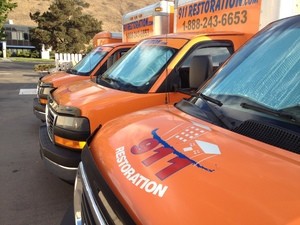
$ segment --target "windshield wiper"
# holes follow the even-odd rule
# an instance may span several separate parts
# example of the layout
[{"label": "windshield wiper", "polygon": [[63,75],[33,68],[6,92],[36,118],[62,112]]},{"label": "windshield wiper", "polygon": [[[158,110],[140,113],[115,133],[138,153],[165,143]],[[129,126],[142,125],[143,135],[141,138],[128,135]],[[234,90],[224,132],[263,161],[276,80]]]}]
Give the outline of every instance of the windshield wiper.
[{"label": "windshield wiper", "polygon": [[116,89],[120,89],[119,81],[113,78],[109,77],[103,77],[103,76],[99,79],[105,82],[111,86],[112,88]]},{"label": "windshield wiper", "polygon": [[240,105],[242,108],[249,109],[260,112],[265,113],[279,117],[284,118],[291,121],[296,122],[298,122],[297,118],[293,114],[286,112],[275,110],[266,107],[255,105],[254,105],[246,103],[241,103]]},{"label": "windshield wiper", "polygon": [[66,72],[76,75],[78,72],[76,69],[68,69]]},{"label": "windshield wiper", "polygon": [[192,97],[199,98],[205,101],[208,101],[213,103],[219,106],[222,106],[223,104],[222,102],[218,100],[211,97],[205,95],[201,93],[195,93],[197,92],[188,91],[191,89],[186,90],[182,89],[179,89],[178,91],[184,94],[186,94]]},{"label": "windshield wiper", "polygon": [[192,97],[198,98],[202,100],[212,113],[217,119],[224,127],[230,130],[232,130],[233,126],[230,122],[223,114],[220,110],[217,110],[208,103],[209,102],[213,103],[218,106],[220,107],[224,104],[222,102],[218,100],[211,97],[207,96],[202,93],[187,92],[182,90],[179,91],[181,92],[191,96]]},{"label": "windshield wiper", "polygon": [[201,93],[197,95],[199,96],[195,96],[196,98],[200,98],[208,107],[210,110],[214,115],[227,129],[232,130],[233,128],[233,126],[229,120],[223,114],[220,110],[217,110],[208,103],[209,102],[211,102],[220,107],[224,104],[220,101],[211,97],[205,95]]},{"label": "windshield wiper", "polygon": [[222,102],[218,100],[211,97],[205,95],[201,93],[197,96],[200,98],[203,100],[203,99],[207,101],[211,102],[221,107],[223,104]]}]

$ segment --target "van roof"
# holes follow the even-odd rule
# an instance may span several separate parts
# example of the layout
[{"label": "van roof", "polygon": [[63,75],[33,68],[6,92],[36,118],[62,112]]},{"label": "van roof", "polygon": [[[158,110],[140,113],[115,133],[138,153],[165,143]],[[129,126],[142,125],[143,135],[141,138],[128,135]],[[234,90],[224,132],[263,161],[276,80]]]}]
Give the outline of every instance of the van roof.
[{"label": "van roof", "polygon": [[163,35],[152,36],[145,39],[162,38],[170,38],[191,39],[196,37],[207,36],[220,36],[237,35],[245,35],[245,33],[241,32],[237,32],[231,31],[229,32],[226,31],[222,32],[211,32],[197,33],[193,32],[187,33],[171,33]]},{"label": "van roof", "polygon": [[136,42],[116,42],[118,43],[114,43],[104,44],[101,46],[106,47],[116,47],[121,46],[132,45],[132,46],[136,44]]}]

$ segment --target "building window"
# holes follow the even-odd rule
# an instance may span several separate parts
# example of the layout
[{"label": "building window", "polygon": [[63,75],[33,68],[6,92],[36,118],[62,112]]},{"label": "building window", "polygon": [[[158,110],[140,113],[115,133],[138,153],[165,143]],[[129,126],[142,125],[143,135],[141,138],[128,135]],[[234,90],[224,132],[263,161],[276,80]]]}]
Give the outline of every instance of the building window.
[{"label": "building window", "polygon": [[12,31],[11,33],[12,37],[12,40],[24,40],[24,37],[23,32],[16,31]]},{"label": "building window", "polygon": [[23,33],[24,40],[29,40],[29,34],[27,33]]}]

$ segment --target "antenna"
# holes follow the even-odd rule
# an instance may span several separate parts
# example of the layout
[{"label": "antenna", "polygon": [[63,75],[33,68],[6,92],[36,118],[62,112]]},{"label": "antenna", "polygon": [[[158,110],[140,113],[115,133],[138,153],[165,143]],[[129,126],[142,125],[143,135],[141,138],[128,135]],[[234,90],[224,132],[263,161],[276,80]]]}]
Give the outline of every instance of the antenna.
[{"label": "antenna", "polygon": [[[165,65],[165,69],[164,72],[165,70],[166,82],[166,87],[165,104],[167,104],[168,105],[170,101],[170,92],[169,94],[170,90],[168,88],[168,70],[167,59],[168,61],[167,56],[167,54],[165,54],[165,61],[166,61]],[[167,3],[167,23],[168,27],[167,28],[167,32],[165,33],[166,45],[168,45],[168,35],[170,31],[171,26],[170,21],[171,23],[170,16],[170,9],[169,0]],[[172,2],[174,2],[173,0]]]}]

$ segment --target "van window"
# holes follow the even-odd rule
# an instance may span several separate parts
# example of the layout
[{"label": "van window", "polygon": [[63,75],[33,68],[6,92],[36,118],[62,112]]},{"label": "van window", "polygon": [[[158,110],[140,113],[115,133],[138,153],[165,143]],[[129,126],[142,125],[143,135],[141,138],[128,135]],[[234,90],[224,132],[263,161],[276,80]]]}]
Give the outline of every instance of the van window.
[{"label": "van window", "polygon": [[221,64],[225,62],[227,58],[231,55],[232,52],[231,51],[228,47],[216,46],[204,47],[204,48],[200,46],[191,53],[184,61],[181,67],[189,67],[191,59],[195,56],[206,55],[210,55],[212,58],[212,60],[214,68],[218,68]]},{"label": "van window", "polygon": [[103,58],[107,55],[107,51],[102,51],[104,50],[100,48],[102,47],[98,47],[94,49],[78,62],[71,70],[72,73],[79,75],[83,75],[87,76],[91,73],[90,72],[94,70],[94,69]]},{"label": "van window", "polygon": [[122,56],[130,49],[128,48],[123,48],[125,49],[121,49],[115,52],[110,56],[109,57],[105,63],[100,67],[95,75],[97,75],[95,76],[101,75],[117,61]]},{"label": "van window", "polygon": [[146,40],[133,49],[124,57],[115,64],[109,69],[107,70],[99,81],[103,85],[109,84],[112,87],[120,90],[127,91],[146,93],[151,87],[159,75],[162,70],[167,65],[169,61],[175,54],[178,51],[166,45],[154,45],[150,43],[152,42]]},{"label": "van window", "polygon": [[190,66],[192,58],[196,56],[209,56],[212,60],[213,68],[213,72],[219,68],[219,66],[223,64],[233,52],[233,44],[230,42],[212,41],[204,44],[202,43],[194,48],[188,53],[180,64],[180,66],[175,69],[169,76],[167,80],[162,84],[158,91],[159,92],[163,92],[176,91],[177,88],[190,88],[189,80],[190,70]]}]

